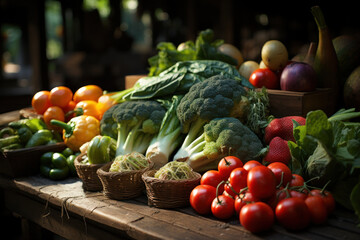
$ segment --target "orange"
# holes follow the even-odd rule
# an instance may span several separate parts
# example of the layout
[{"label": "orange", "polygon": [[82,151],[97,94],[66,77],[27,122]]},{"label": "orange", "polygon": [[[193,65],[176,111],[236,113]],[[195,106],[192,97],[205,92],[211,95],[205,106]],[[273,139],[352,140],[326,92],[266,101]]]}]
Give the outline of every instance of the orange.
[{"label": "orange", "polygon": [[74,93],[73,100],[77,103],[84,100],[90,100],[97,101],[100,96],[103,95],[103,89],[96,85],[87,85],[82,87],[81,87]]},{"label": "orange", "polygon": [[48,91],[40,91],[33,95],[31,104],[34,110],[39,114],[43,114],[47,109],[47,108],[51,106],[50,97],[50,92]]},{"label": "orange", "polygon": [[52,125],[49,121],[53,119],[61,121],[65,121],[65,116],[64,112],[61,107],[55,106],[51,106],[45,111],[43,117],[45,122],[49,129],[55,130],[61,132],[62,132],[62,129],[60,127]]},{"label": "orange", "polygon": [[101,119],[103,114],[111,107],[116,104],[116,101],[110,97],[115,93],[108,93],[110,94],[105,94],[99,97],[98,102],[98,109],[100,113],[100,119]]},{"label": "orange", "polygon": [[[90,100],[85,100],[78,102],[75,107],[75,111],[79,114],[83,115],[92,116],[99,120],[100,118],[100,113],[97,106],[98,103],[96,101]],[[80,112],[78,112],[79,109],[83,110]]]},{"label": "orange", "polygon": [[57,106],[61,108],[65,108],[69,103],[72,100],[73,94],[70,88],[69,88],[65,86],[57,86],[59,87],[54,87],[50,92],[50,101],[53,106]]}]

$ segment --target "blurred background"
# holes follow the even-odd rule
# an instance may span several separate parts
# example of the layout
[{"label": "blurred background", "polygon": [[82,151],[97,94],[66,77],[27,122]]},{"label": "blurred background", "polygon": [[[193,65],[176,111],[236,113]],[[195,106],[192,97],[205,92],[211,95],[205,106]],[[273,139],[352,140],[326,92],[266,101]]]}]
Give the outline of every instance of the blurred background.
[{"label": "blurred background", "polygon": [[200,31],[209,28],[214,30],[216,38],[232,44],[240,49],[245,60],[260,61],[261,46],[268,40],[277,39],[283,42],[288,49],[290,58],[307,49],[311,41],[317,41],[318,32],[310,10],[312,5],[319,5],[322,9],[331,32],[334,37],[341,34],[358,32],[360,23],[357,17],[356,7],[343,1],[335,4],[329,1],[291,1],[285,2],[273,1],[261,2],[229,0],[115,0],[0,0],[0,113],[14,110],[30,106],[33,94],[40,90],[50,90],[53,86],[66,85],[74,91],[85,84],[96,84],[109,91],[123,90],[125,76],[135,74],[148,74],[148,58],[156,54],[156,46],[159,42],[168,41],[177,45],[187,40],[194,40]]}]

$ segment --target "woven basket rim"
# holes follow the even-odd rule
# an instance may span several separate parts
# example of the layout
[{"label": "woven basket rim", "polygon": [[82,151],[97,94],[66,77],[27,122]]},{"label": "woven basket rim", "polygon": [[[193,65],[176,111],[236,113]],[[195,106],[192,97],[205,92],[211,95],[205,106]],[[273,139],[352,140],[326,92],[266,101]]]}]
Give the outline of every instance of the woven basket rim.
[{"label": "woven basket rim", "polygon": [[184,183],[189,182],[196,181],[201,178],[201,174],[197,172],[194,171],[195,177],[193,178],[187,179],[171,180],[155,178],[154,175],[157,170],[153,169],[151,170],[149,170],[143,173],[142,176],[143,181],[148,182],[152,181],[150,182],[168,183]]},{"label": "woven basket rim", "polygon": [[101,167],[97,170],[97,174],[102,176],[109,177],[113,177],[126,175],[130,175],[138,173],[147,172],[145,171],[151,170],[154,165],[154,163],[150,161],[150,162],[149,166],[143,169],[137,170],[128,171],[116,172],[109,172],[109,169],[113,161],[106,163],[105,165]]}]

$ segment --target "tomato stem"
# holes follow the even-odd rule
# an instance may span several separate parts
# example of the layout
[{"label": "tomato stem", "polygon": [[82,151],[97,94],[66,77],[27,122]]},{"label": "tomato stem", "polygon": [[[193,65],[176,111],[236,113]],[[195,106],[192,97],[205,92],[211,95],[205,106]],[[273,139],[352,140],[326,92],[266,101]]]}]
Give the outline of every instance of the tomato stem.
[{"label": "tomato stem", "polygon": [[219,188],[223,183],[224,185],[226,181],[224,180],[222,181],[217,185],[216,190],[216,197],[219,204],[221,202],[219,198],[218,199],[219,194],[218,196]]},{"label": "tomato stem", "polygon": [[231,164],[226,158],[225,156],[224,159],[224,160],[227,166],[231,165]]},{"label": "tomato stem", "polygon": [[229,181],[225,181],[227,182],[225,183],[230,185],[228,185],[232,191],[233,192],[237,195],[241,194],[237,192],[235,190],[231,185],[232,184],[229,184],[230,182]]}]

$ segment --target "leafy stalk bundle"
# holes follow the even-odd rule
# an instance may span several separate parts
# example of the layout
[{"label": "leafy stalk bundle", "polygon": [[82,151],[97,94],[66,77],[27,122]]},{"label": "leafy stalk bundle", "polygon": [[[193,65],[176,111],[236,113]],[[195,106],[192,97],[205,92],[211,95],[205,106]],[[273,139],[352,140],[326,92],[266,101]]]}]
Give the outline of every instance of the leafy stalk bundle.
[{"label": "leafy stalk bundle", "polygon": [[318,176],[319,179],[312,183],[322,187],[330,180],[329,188],[332,192],[337,202],[347,208],[352,209],[360,216],[360,122],[349,122],[348,120],[360,117],[360,112],[355,112],[355,109],[341,109],[332,116],[328,118],[322,110],[313,111],[308,113],[306,119],[306,124],[302,126],[298,126],[295,121],[294,135],[295,141],[287,141],[292,155],[292,172],[304,175],[308,180]]}]

